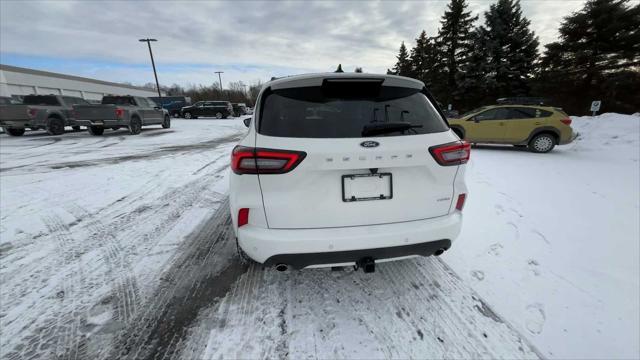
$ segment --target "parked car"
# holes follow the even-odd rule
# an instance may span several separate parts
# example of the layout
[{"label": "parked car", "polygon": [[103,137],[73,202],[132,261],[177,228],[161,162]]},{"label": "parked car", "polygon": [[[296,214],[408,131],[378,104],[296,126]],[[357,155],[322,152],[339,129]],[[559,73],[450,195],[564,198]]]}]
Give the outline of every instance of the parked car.
[{"label": "parked car", "polygon": [[171,116],[176,117],[180,117],[182,107],[191,105],[191,98],[184,96],[165,96],[161,98],[159,97],[150,97],[154,102],[168,111]]},{"label": "parked car", "polygon": [[448,119],[452,129],[461,139],[474,143],[511,144],[517,146],[527,146],[532,152],[541,153],[549,152],[557,145],[569,144],[576,136],[571,127],[572,120],[562,109],[543,106],[515,105],[493,105],[479,108],[463,115],[458,119]]},{"label": "parked car", "polygon": [[249,132],[231,152],[230,209],[239,255],[247,261],[253,261],[282,270],[292,267],[355,265],[369,273],[375,269],[375,262],[414,256],[440,255],[450,247],[460,230],[467,191],[464,179],[465,164],[470,157],[470,147],[453,133],[422,82],[400,76],[348,73],[329,73],[287,77],[266,83],[258,98],[258,108],[253,117],[244,119]]},{"label": "parked car", "polygon": [[170,128],[171,120],[167,110],[160,108],[154,101],[149,98],[133,96],[104,96],[100,105],[86,105],[74,106],[74,111],[77,124],[87,126],[89,132],[93,135],[102,135],[105,128],[110,128],[114,130],[121,128],[128,128],[131,135],[136,135],[141,132],[142,126],[153,125],[162,125],[163,128]]},{"label": "parked car", "polygon": [[16,104],[0,105],[0,126],[6,129],[7,133],[12,136],[22,136],[27,128],[34,130],[42,129],[46,129],[49,134],[54,135],[59,135],[64,133],[66,126],[71,126],[76,130],[81,129],[75,122],[72,115],[72,106],[77,105],[88,104],[84,99],[77,97],[57,95],[28,95],[23,98],[22,104]]},{"label": "parked car", "polygon": [[232,103],[233,111],[235,116],[239,116],[246,115],[247,113],[247,109],[245,104],[243,103]]},{"label": "parked car", "polygon": [[188,119],[202,117],[215,117],[219,119],[225,119],[228,117],[233,115],[233,108],[231,103],[227,101],[200,101],[190,106],[184,107],[181,110],[182,116]]}]

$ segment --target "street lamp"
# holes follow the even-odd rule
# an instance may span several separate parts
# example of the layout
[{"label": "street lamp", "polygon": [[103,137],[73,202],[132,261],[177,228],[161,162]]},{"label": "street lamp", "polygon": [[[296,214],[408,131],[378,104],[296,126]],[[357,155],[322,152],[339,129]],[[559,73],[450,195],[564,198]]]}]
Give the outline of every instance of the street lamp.
[{"label": "street lamp", "polygon": [[221,74],[225,72],[219,71],[214,72],[217,74],[218,74],[219,78],[220,90],[222,91],[223,88],[222,87]]},{"label": "street lamp", "polygon": [[157,88],[160,104],[162,104],[162,100],[161,99],[162,97],[155,66],[154,60],[150,43],[152,42],[156,42],[157,40],[155,39],[147,38],[145,39],[139,39],[140,42],[146,42],[148,45],[148,47],[151,59],[153,70]]}]

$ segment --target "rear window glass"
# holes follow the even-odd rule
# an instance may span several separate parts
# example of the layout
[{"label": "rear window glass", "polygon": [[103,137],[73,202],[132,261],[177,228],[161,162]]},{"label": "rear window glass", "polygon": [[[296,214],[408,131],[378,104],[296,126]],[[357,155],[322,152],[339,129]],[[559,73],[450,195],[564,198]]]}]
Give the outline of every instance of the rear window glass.
[{"label": "rear window glass", "polygon": [[[434,108],[427,97],[417,89],[369,85],[335,84],[331,86],[296,88],[269,91],[263,96],[258,132],[267,136],[309,138],[355,138],[371,136],[393,136],[422,134],[447,131],[448,126]],[[367,131],[373,129],[385,128],[385,131]]]},{"label": "rear window glass", "polygon": [[133,97],[109,96],[105,96],[102,100],[101,104],[110,104],[126,106],[134,106],[136,105],[135,101]]},{"label": "rear window glass", "polygon": [[23,104],[28,105],[54,106],[58,106],[60,105],[58,99],[54,96],[25,96],[23,99]]}]

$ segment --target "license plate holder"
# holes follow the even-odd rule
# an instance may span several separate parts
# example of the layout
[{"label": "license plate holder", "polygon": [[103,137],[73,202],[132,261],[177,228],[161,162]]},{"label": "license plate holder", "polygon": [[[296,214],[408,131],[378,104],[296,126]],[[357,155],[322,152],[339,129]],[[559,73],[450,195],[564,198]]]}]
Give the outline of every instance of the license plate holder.
[{"label": "license plate holder", "polygon": [[393,198],[393,190],[392,173],[376,173],[374,174],[358,174],[342,175],[342,198],[343,202],[369,201],[376,200],[387,200]]}]

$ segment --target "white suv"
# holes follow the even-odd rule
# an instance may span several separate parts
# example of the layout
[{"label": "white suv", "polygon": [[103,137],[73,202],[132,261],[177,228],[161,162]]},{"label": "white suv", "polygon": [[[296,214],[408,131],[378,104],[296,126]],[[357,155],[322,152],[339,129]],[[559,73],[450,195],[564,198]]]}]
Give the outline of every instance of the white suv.
[{"label": "white suv", "polygon": [[287,77],[266,83],[259,94],[253,117],[245,120],[250,132],[232,151],[230,187],[230,205],[233,224],[241,256],[277,269],[353,265],[369,272],[375,270],[375,262],[417,256],[439,255],[448,249],[460,230],[467,189],[464,180],[464,170],[471,148],[454,134],[422,82],[399,76],[350,73],[327,73]]}]

